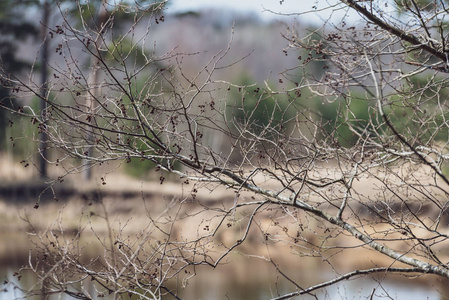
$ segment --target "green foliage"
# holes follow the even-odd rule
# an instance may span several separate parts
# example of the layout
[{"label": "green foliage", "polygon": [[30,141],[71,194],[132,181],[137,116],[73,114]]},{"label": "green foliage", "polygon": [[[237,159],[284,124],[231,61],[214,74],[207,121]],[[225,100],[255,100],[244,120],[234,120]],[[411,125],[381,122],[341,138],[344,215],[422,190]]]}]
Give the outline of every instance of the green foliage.
[{"label": "green foliage", "polygon": [[[128,38],[120,38],[113,41],[108,47],[109,50],[103,58],[107,61],[113,61],[120,63],[127,58],[133,62],[131,63],[141,66],[145,65],[147,62],[147,58],[151,56],[151,52],[147,51]],[[160,63],[154,62],[155,66],[162,67]]]},{"label": "green foliage", "polygon": [[276,131],[284,131],[286,122],[293,114],[287,108],[289,102],[281,95],[274,96],[262,88],[252,82],[251,78],[246,74],[241,74],[237,81],[239,87],[231,86],[229,91],[227,103],[226,116],[232,125],[232,130],[236,133],[245,130],[256,135],[262,135],[268,138],[273,137],[273,129]]},{"label": "green foliage", "polygon": [[[116,27],[121,25],[126,20],[130,21],[134,18],[134,14],[129,14],[128,11],[134,7],[143,13],[153,12],[156,13],[160,12],[164,6],[162,0],[135,0],[131,1],[115,1],[115,4],[109,0],[106,5],[107,14],[113,13],[115,19],[114,26]],[[105,1],[103,0],[87,0],[74,2],[70,0],[65,1],[69,6],[69,10],[74,18],[78,19],[79,24],[86,21],[91,26],[98,26],[98,19],[101,5],[104,5]],[[121,22],[116,22],[118,18]]]},{"label": "green foliage", "polygon": [[[137,132],[144,133],[138,119],[137,113],[149,119],[154,118],[154,109],[152,101],[157,101],[147,96],[151,93],[152,85],[146,81],[153,75],[154,70],[150,69],[146,69],[148,76],[133,77],[128,83],[127,88],[127,94],[114,95],[116,107],[115,115],[120,116],[124,118],[118,118],[113,121],[114,125],[120,128],[125,132],[129,132],[133,134]],[[142,155],[139,157],[130,157],[126,159],[125,172],[130,175],[139,178],[144,177],[160,163],[165,166],[169,163],[163,159],[157,161],[148,159],[148,156],[156,154],[156,149],[160,149],[151,140],[155,138],[149,131],[146,131],[148,138],[142,137],[138,139],[122,134],[120,136],[120,144],[127,145]],[[111,132],[110,139],[116,139],[115,134]],[[116,55],[122,55],[118,49]],[[139,112],[136,111],[135,106],[139,107]],[[170,167],[175,167],[172,161]],[[139,58],[131,58],[133,61]],[[105,123],[101,126],[107,126]]]},{"label": "green foliage", "polygon": [[[429,144],[434,142],[445,141],[449,140],[449,131],[440,129],[446,127],[445,120],[449,119],[449,111],[444,111],[448,104],[449,94],[443,80],[439,80],[432,76],[413,76],[407,80],[404,91],[390,97],[387,104],[383,104],[383,110],[397,132],[406,138],[412,145]],[[350,147],[356,143],[360,134],[370,134],[373,130],[386,133],[384,142],[390,138],[395,139],[383,123],[376,106],[375,100],[367,100],[365,96],[353,92],[348,98],[339,98],[333,102],[322,103],[316,99],[316,109],[322,119],[322,139],[330,138],[343,147]]]},{"label": "green foliage", "polygon": [[331,137],[335,142],[344,147],[352,147],[360,137],[355,132],[368,134],[374,128],[371,126],[377,126],[377,121],[371,114],[375,105],[372,101],[366,100],[366,98],[354,92],[347,98],[340,98],[330,103],[320,103],[317,105],[317,109],[322,118],[323,133],[322,131],[323,138]]},{"label": "green foliage", "polygon": [[5,108],[12,108],[14,105],[14,103],[9,96],[9,91],[5,88],[0,88],[0,149],[5,149],[7,141],[6,133],[8,125],[9,127],[12,121],[11,118],[9,111]]},{"label": "green foliage", "polygon": [[[30,63],[17,59],[16,55],[17,51],[17,42],[31,36],[36,36],[38,32],[37,28],[32,24],[24,20],[23,9],[28,5],[36,4],[39,1],[25,1],[5,0],[0,2],[0,72],[6,75],[13,73],[16,75],[25,68],[30,66]],[[7,144],[7,136],[8,126],[17,121],[7,110],[15,108],[15,100],[10,93],[10,87],[6,86],[0,85],[0,150],[4,150]]]},{"label": "green foliage", "polygon": [[[41,2],[38,0],[2,0],[0,3],[0,20],[3,21],[7,20],[11,24],[18,24],[23,23],[23,10],[28,6],[38,5]],[[24,34],[28,34],[25,31]]]},{"label": "green foliage", "polygon": [[[0,136],[0,149],[11,151],[15,157],[20,157],[22,158],[30,156],[37,151],[36,133],[38,124],[35,119],[20,116],[5,108],[0,107],[0,123],[1,127]],[[4,89],[0,89],[0,96],[3,100],[0,104],[4,107],[8,107],[11,109],[17,110],[19,108],[15,105],[14,98],[9,97],[9,91]],[[39,98],[34,97],[29,106],[35,113],[39,108]],[[23,108],[24,112],[29,113],[31,109],[27,108]]]},{"label": "green foliage", "polygon": [[449,4],[449,1],[445,0],[396,0],[395,3],[398,7],[399,8],[403,10],[407,9],[408,10],[416,11],[416,7],[417,8],[422,11],[433,11],[436,9],[443,7],[448,4]]},{"label": "green foliage", "polygon": [[156,163],[153,162],[149,160],[136,158],[131,158],[126,165],[125,168],[126,173],[134,177],[138,178],[142,178],[146,176],[150,171],[156,167]]},{"label": "green foliage", "polygon": [[422,76],[414,76],[409,78],[406,83],[406,88],[403,94],[398,94],[391,98],[388,106],[384,109],[397,130],[403,135],[415,143],[422,144],[420,143],[428,144],[437,141],[447,141],[449,137],[448,130],[441,130],[441,128],[446,127],[446,121],[449,117],[449,113],[446,108],[448,104],[448,85],[444,79],[439,79],[432,76]]}]

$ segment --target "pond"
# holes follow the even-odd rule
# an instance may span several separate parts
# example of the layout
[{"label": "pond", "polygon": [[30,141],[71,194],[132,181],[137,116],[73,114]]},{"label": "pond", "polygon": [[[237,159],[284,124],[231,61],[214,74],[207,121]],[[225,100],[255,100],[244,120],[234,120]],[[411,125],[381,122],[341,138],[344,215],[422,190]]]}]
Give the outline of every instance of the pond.
[{"label": "pond", "polygon": [[[215,268],[197,267],[197,275],[186,282],[184,277],[170,283],[170,289],[178,289],[180,298],[186,300],[266,300],[296,291],[296,287],[274,268],[272,264],[260,258],[236,255],[232,256],[233,262]],[[0,300],[18,299],[24,296],[19,290],[12,289],[10,285],[5,285],[5,281],[13,282],[25,289],[36,283],[36,277],[30,272],[22,273],[20,281],[14,274],[20,267],[28,263],[29,246],[27,233],[29,229],[22,218],[25,216],[44,229],[48,227],[48,220],[58,220],[58,216],[63,216],[65,221],[76,227],[79,223],[79,216],[86,205],[83,201],[71,201],[44,204],[37,210],[33,209],[33,203],[29,202],[20,208],[15,201],[0,202],[0,291]],[[310,295],[298,296],[292,299],[381,299],[427,299],[434,300],[449,299],[449,281],[442,282],[434,277],[408,278],[377,275],[377,276],[346,280],[337,284],[315,292],[316,298]],[[303,288],[338,277],[326,263],[318,259],[312,264],[300,261],[308,259],[293,255],[294,262],[289,256],[282,261],[282,271]],[[127,213],[138,226],[147,220],[146,211],[142,209],[142,199],[115,196],[110,199],[104,198],[105,207],[112,213],[124,215],[123,220],[128,220]],[[99,298],[93,285],[90,281],[85,283],[93,299],[115,299],[111,296]],[[154,202],[163,203],[164,198],[156,198],[150,195],[145,199],[152,199],[152,209],[156,207]],[[53,295],[50,299],[75,299],[66,295]],[[92,212],[95,208],[95,203],[87,206]],[[173,296],[163,296],[163,300],[172,300]],[[41,295],[30,299],[42,299]],[[61,206],[65,209],[63,215]]]},{"label": "pond", "polygon": [[[201,299],[214,300],[230,299],[235,300],[266,300],[295,291],[295,287],[289,282],[281,277],[277,272],[268,273],[271,269],[266,265],[248,258],[246,265],[239,264],[238,270],[234,270],[230,265],[222,268],[197,270],[198,275],[190,279],[184,288],[180,280],[177,284],[180,291],[178,295],[182,300],[197,300]],[[448,289],[442,282],[426,282],[411,280],[386,279],[379,281],[370,277],[365,277],[353,280],[347,280],[314,293],[318,299],[344,300],[349,299],[397,299],[420,300],[424,299],[435,300],[448,299]],[[11,266],[3,266],[0,270],[0,277],[2,284],[0,296],[0,300],[20,299],[24,294],[4,284],[5,279],[13,282],[22,287],[28,287],[34,284],[35,278],[31,273],[23,273],[19,281],[18,276],[13,274],[18,270]],[[293,278],[301,285],[307,286],[309,282],[316,282],[323,279],[331,279],[333,274],[320,274],[319,270],[305,273],[301,270],[288,270],[290,274],[297,274]],[[90,292],[94,299],[115,299],[111,296],[98,298],[92,283],[87,282],[85,287]],[[50,299],[76,299],[67,295],[53,295]],[[290,299],[317,299],[309,295],[302,295]],[[165,300],[174,299],[174,297],[168,295],[161,298]],[[40,295],[28,299],[41,299]],[[176,284],[172,283],[172,288],[176,288]],[[124,299],[138,299],[134,297]],[[3,290],[7,286],[7,291]]]}]

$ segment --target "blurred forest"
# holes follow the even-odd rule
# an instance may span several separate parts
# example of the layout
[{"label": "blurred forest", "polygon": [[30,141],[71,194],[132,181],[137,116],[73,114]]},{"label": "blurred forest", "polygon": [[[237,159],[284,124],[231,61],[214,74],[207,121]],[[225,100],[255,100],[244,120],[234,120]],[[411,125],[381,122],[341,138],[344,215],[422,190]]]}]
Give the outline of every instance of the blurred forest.
[{"label": "blurred forest", "polygon": [[[227,63],[235,65],[217,72],[217,77],[234,84],[227,101],[228,114],[242,118],[255,107],[260,96],[256,91],[264,89],[266,84],[275,90],[289,89],[294,85],[283,82],[281,73],[297,63],[302,54],[297,51],[289,53],[285,50],[288,42],[283,36],[293,27],[298,28],[307,35],[317,30],[300,19],[287,18],[283,21],[274,19],[270,21],[263,20],[252,14],[240,14],[233,11],[219,11],[211,9],[200,11],[169,14],[164,13],[157,25],[153,19],[150,37],[154,41],[146,41],[147,45],[155,46],[143,51],[161,53],[186,53],[181,61],[185,77],[194,76],[199,66],[204,65],[213,57],[231,45],[230,51],[226,58]],[[61,22],[60,7],[51,4],[48,11],[50,23],[43,26],[44,6],[38,1],[1,1],[2,11],[0,29],[0,43],[1,59],[4,66],[3,72],[13,74],[25,80],[29,78],[35,80],[41,77],[44,66],[42,62],[44,40],[48,43],[48,64],[60,65],[64,64],[64,56],[60,45],[47,35],[45,39],[41,36],[45,26],[52,28]],[[36,175],[40,173],[37,132],[33,123],[0,107],[0,148],[2,159],[17,161],[26,161],[27,173]],[[274,100],[266,99],[263,107],[258,108],[253,116],[256,125],[263,127],[268,121],[268,114],[274,109],[279,118],[289,118],[285,103],[275,107]],[[38,97],[21,97],[19,101],[3,87],[0,103],[5,108],[29,106],[33,111],[40,111]],[[133,160],[124,170],[135,177],[143,177],[154,164],[149,161],[142,162]],[[308,108],[316,109],[320,116],[333,121],[336,117],[328,108],[321,110],[320,100],[313,103],[309,98],[306,103],[300,103]],[[322,75],[324,63],[311,62],[304,71],[297,70],[297,81],[301,80],[301,72],[315,73],[317,78]],[[209,137],[215,150],[221,149],[225,141],[215,135]],[[244,109],[240,108],[242,97],[238,86],[246,86]],[[82,53],[78,53],[81,61],[88,65],[87,57]],[[54,79],[58,76],[48,68],[49,76]],[[142,26],[136,31],[143,34],[147,29]],[[13,177],[14,172],[2,176]],[[341,132],[342,136],[349,135],[349,132]],[[289,97],[281,94],[285,101]],[[301,101],[299,97],[293,96],[297,101]],[[125,18],[122,22],[132,22]],[[65,100],[70,101],[70,94]],[[74,10],[72,18],[76,18]]]},{"label": "blurred forest", "polygon": [[[444,243],[449,241],[449,146],[448,97],[449,47],[448,1],[431,0],[369,1],[342,0],[317,6],[310,2],[309,15],[326,10],[331,13],[320,25],[308,23],[307,13],[269,20],[233,11],[207,9],[170,14],[170,1],[148,0],[131,1],[5,0],[0,1],[0,215],[0,237],[10,242],[0,249],[0,260],[20,255],[21,271],[34,276],[32,287],[10,280],[10,286],[27,296],[61,294],[91,299],[90,293],[124,299],[160,299],[178,295],[192,278],[227,265],[229,272],[247,268],[258,279],[259,272],[246,267],[256,259],[277,277],[260,280],[271,284],[264,293],[277,300],[308,294],[317,300],[326,288],[350,278],[367,278],[376,283],[367,299],[384,293],[383,280],[391,274],[420,280],[427,287],[441,287],[440,295],[449,295],[447,288],[449,253]],[[296,271],[304,267],[315,275],[305,279]],[[336,21],[331,14],[348,13]],[[428,276],[439,276],[439,280],[427,282]],[[352,24],[351,12],[359,16]]]}]

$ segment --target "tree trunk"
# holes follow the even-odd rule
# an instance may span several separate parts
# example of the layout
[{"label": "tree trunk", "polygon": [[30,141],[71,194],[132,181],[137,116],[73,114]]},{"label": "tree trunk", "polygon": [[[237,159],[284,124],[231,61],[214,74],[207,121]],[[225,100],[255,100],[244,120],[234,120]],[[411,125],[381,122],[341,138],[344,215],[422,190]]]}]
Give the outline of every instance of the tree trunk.
[{"label": "tree trunk", "polygon": [[[97,36],[95,40],[95,48],[91,51],[95,54],[91,56],[91,64],[90,62],[91,72],[89,79],[87,92],[86,99],[86,106],[89,110],[89,114],[92,114],[89,122],[94,122],[94,117],[93,113],[95,100],[99,96],[100,92],[99,81],[99,74],[98,69],[101,62],[101,52],[100,48],[103,42],[103,35],[104,31],[103,27],[107,21],[108,15],[105,5],[102,0],[97,15],[95,19],[95,23],[94,27],[97,27]],[[92,126],[88,130],[87,142],[88,140],[87,158],[85,159],[85,163],[86,169],[84,173],[84,180],[89,181],[92,176],[92,169],[89,165],[90,157],[92,157],[94,148],[93,146],[94,140],[93,135],[94,137]]]},{"label": "tree trunk", "polygon": [[[50,5],[48,1],[45,1],[43,7],[43,14],[41,24],[41,33],[43,40],[41,51],[41,74],[40,105],[41,116],[43,124],[42,125],[44,128],[47,124],[47,115],[46,117],[47,109],[47,103],[46,99],[48,95],[48,87],[47,83],[48,75],[47,69],[48,57],[48,41],[47,37],[49,17],[50,11]],[[39,135],[39,162],[40,178],[46,178],[48,174],[47,167],[47,141],[48,137],[45,129],[41,129]]]}]

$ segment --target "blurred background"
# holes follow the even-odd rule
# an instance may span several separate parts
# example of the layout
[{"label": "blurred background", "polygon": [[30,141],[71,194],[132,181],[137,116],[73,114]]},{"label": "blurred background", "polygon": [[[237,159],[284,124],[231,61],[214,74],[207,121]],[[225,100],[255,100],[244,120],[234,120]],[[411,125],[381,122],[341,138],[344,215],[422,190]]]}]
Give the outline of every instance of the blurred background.
[{"label": "blurred background", "polygon": [[[47,179],[59,176],[61,171],[55,165],[47,165],[43,176],[39,153],[38,135],[31,121],[12,114],[6,108],[0,108],[0,279],[7,278],[25,286],[33,284],[33,277],[19,277],[16,271],[28,262],[31,248],[30,233],[63,223],[64,230],[76,229],[79,224],[79,218],[88,211],[93,214],[100,208],[99,198],[105,200],[108,212],[116,218],[144,220],[146,216],[140,207],[144,203],[166,202],[182,193],[176,178],[168,178],[168,183],[161,189],[158,176],[150,162],[133,161],[125,166],[114,164],[106,165],[93,170],[97,175],[86,183],[82,183],[81,174],[75,174],[60,184],[49,187]],[[170,0],[163,13],[163,23],[152,27],[151,38],[155,41],[149,42],[161,55],[174,49],[179,53],[192,53],[183,62],[183,70],[187,76],[192,76],[215,55],[227,47],[232,39],[229,61],[240,61],[235,66],[223,70],[220,74],[221,79],[239,85],[253,85],[252,89],[268,84],[275,89],[286,89],[281,73],[297,65],[298,57],[305,54],[287,52],[288,42],[283,36],[293,29],[309,35],[330,19],[338,23],[345,17],[347,22],[356,17],[343,10],[321,10],[330,5],[325,1],[280,1],[276,0],[230,1]],[[45,26],[52,28],[60,22],[60,11],[53,1],[16,1],[0,0],[0,53],[5,72],[13,73],[24,80],[54,76],[50,69],[47,75],[42,73],[44,68],[40,61],[44,42],[42,31]],[[238,270],[229,267],[205,272],[194,278],[181,295],[186,299],[225,299],[223,295],[230,299],[269,299],[279,291],[287,291],[292,287],[285,283],[274,286],[268,283],[277,282],[275,274],[270,272],[266,265],[247,258]],[[319,299],[366,299],[379,284],[373,279],[366,278],[337,285],[322,292]],[[425,282],[411,286],[405,281],[382,282],[382,288],[396,299],[440,299],[441,291]],[[290,264],[296,269],[290,269],[293,278],[305,285],[313,283],[315,279],[332,278],[331,273],[325,270],[326,263],[317,262],[313,268],[317,271],[310,274],[301,273],[301,261]],[[4,107],[15,108],[25,105],[39,111],[39,99],[31,97],[18,99],[3,87],[0,91],[0,102]],[[64,57],[58,52],[58,46],[50,41],[47,60],[56,65],[64,63]],[[304,107],[311,107],[328,119],[336,118],[331,109],[322,107],[319,100],[309,101]],[[310,63],[306,69],[294,70],[300,78],[303,71],[318,77],[322,76],[323,66],[318,63]],[[0,299],[11,299],[22,296],[19,291],[4,291],[0,295]],[[233,194],[221,191],[218,197],[224,201],[233,201]],[[228,102],[238,101],[239,94],[230,92]],[[246,275],[247,269],[258,270],[259,277]],[[207,193],[198,193],[198,197],[203,200],[212,197]],[[223,140],[212,141],[217,149],[223,146]],[[97,232],[107,231],[98,220]],[[246,102],[250,110],[255,100],[248,98]],[[37,198],[41,198],[39,208],[35,209]],[[350,135],[342,129],[341,136]],[[64,207],[64,217],[60,213]]]}]

